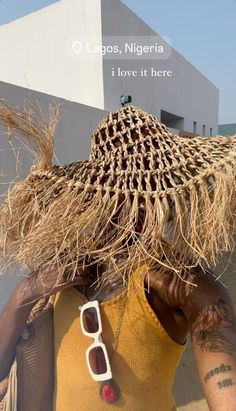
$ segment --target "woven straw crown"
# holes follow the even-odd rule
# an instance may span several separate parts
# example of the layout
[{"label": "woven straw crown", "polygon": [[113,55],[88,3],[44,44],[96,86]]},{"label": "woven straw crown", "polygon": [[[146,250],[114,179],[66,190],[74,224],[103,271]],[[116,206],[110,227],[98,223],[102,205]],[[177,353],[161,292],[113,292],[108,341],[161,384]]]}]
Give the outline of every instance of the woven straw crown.
[{"label": "woven straw crown", "polygon": [[52,165],[53,137],[56,120],[52,115],[50,126],[45,126],[45,122],[35,122],[32,116],[0,106],[0,119],[32,143],[38,155],[38,161],[25,181],[19,182],[10,190],[1,208],[0,225],[0,249],[5,266],[16,262],[35,270],[50,269],[57,266],[62,276],[66,270],[72,279],[79,267],[92,261],[105,266],[108,273],[126,276],[141,264],[146,263],[150,266],[158,264],[160,270],[170,269],[179,275],[187,267],[199,265],[215,265],[223,251],[231,250],[234,244],[233,237],[236,227],[235,195],[236,191],[235,176],[236,136],[207,138],[199,137],[188,139],[173,134],[153,116],[134,106],[125,107],[106,116],[92,136],[92,146],[89,160],[71,163],[64,166]]},{"label": "woven straw crown", "polygon": [[64,169],[68,177],[86,185],[91,185],[95,188],[105,188],[123,192],[129,191],[134,193],[136,191],[140,194],[161,197],[175,192],[179,193],[188,190],[203,179],[207,179],[210,187],[213,183],[212,176],[225,165],[234,163],[236,152],[236,138],[219,136],[214,138],[197,137],[189,139],[172,134],[165,125],[159,122],[155,116],[147,114],[139,108],[132,106],[122,108],[117,112],[111,113],[103,119],[98,128],[93,134],[91,152],[89,161],[67,165]]}]

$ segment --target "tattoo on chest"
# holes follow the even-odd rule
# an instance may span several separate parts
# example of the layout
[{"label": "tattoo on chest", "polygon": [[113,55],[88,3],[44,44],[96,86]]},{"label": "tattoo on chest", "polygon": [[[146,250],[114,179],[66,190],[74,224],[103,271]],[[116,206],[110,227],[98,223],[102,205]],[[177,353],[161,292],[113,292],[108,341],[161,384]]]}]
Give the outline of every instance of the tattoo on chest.
[{"label": "tattoo on chest", "polygon": [[232,344],[231,340],[228,335],[230,333],[235,332],[235,323],[231,307],[227,302],[220,298],[217,302],[209,306],[205,307],[201,314],[198,318],[193,327],[192,332],[192,337],[194,337],[196,343],[199,347],[201,351],[216,352],[226,353],[232,355],[235,350],[235,344]]},{"label": "tattoo on chest", "polygon": [[216,367],[208,372],[204,377],[204,381],[205,383],[211,378],[216,375],[230,371],[232,371],[232,367],[229,365],[222,363],[220,366]]}]

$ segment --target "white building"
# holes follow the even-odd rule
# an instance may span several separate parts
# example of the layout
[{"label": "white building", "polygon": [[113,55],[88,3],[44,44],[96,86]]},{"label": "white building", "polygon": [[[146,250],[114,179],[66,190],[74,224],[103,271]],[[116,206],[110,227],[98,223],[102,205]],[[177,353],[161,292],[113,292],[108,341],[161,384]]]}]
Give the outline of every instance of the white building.
[{"label": "white building", "polygon": [[[61,0],[56,3],[0,27],[0,51],[1,55],[0,74],[0,81],[12,84],[104,110],[110,111],[119,108],[121,95],[131,95],[135,104],[156,115],[171,128],[206,135],[217,134],[219,90],[182,56],[159,36],[119,0]],[[165,53],[149,53],[139,58],[135,52],[118,56],[114,54],[108,56],[94,51],[117,43],[122,47],[126,44],[144,45],[162,43]],[[146,69],[147,77],[141,75]],[[163,77],[163,72],[170,73]]]}]

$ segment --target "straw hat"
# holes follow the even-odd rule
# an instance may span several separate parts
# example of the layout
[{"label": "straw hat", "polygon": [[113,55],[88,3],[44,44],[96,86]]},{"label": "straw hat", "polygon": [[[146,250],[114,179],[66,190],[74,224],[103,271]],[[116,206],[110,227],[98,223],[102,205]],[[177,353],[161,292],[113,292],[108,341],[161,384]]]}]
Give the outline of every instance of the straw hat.
[{"label": "straw hat", "polygon": [[160,264],[163,270],[169,268],[178,274],[186,267],[201,265],[215,265],[222,252],[232,249],[236,222],[235,213],[235,174],[236,136],[207,138],[197,137],[186,139],[173,134],[155,117],[134,106],[125,107],[106,116],[92,136],[92,145],[89,160],[71,163],[64,166],[52,165],[53,137],[58,115],[57,110],[52,108],[51,124],[35,122],[34,116],[38,114],[34,110],[27,114],[9,109],[5,104],[0,109],[0,119],[8,125],[10,131],[15,130],[32,143],[39,158],[25,181],[18,182],[9,192],[0,210],[0,241],[4,266],[17,262],[34,270],[58,267],[61,274],[66,270],[70,278],[74,276],[79,266],[95,262],[104,265],[109,273],[126,276],[143,263],[151,265]]}]

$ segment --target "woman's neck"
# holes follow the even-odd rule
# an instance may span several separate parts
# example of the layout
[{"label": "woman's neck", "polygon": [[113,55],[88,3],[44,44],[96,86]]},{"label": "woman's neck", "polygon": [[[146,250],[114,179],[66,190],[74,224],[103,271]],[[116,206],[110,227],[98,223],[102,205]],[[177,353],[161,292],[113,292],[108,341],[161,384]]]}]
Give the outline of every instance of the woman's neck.
[{"label": "woman's neck", "polygon": [[75,287],[89,300],[93,300],[95,299],[101,302],[104,301],[109,300],[115,297],[121,293],[126,287],[126,283],[124,281],[122,277],[114,276],[110,276],[106,278],[102,278],[102,273],[100,277],[90,278],[90,283],[83,286],[79,285]]}]

